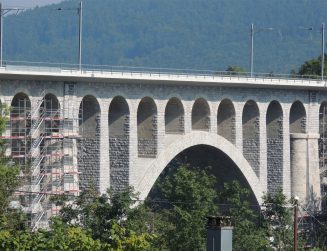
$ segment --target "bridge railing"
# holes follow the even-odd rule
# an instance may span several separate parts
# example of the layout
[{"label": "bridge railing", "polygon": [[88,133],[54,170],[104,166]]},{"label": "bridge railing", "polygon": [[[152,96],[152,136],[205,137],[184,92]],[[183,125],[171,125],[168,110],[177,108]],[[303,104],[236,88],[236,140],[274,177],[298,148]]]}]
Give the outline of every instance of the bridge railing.
[{"label": "bridge railing", "polygon": [[[164,76],[171,77],[169,76],[188,78],[187,77],[208,79],[223,78],[258,80],[266,80],[274,82],[281,80],[287,80],[296,82],[300,81],[311,82],[321,82],[321,76],[315,75],[280,74],[270,73],[255,73],[251,76],[250,72],[217,71],[206,70],[186,69],[162,68],[141,67],[123,66],[99,65],[82,65],[82,69],[80,70],[78,65],[74,64],[39,62],[15,61],[4,61],[2,69],[0,71],[31,71],[57,73],[68,72],[74,73],[78,72],[82,73],[106,74],[113,74],[151,76]],[[323,79],[326,81],[327,77]]]}]

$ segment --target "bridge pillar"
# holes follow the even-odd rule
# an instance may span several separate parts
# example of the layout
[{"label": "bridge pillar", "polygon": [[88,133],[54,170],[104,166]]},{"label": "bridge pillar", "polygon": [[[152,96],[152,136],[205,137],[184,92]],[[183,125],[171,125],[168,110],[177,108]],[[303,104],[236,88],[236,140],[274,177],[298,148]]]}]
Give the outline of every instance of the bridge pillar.
[{"label": "bridge pillar", "polygon": [[300,202],[306,203],[321,197],[320,189],[319,166],[318,143],[319,134],[315,134],[295,133],[290,134],[291,160],[291,196],[299,196]]}]

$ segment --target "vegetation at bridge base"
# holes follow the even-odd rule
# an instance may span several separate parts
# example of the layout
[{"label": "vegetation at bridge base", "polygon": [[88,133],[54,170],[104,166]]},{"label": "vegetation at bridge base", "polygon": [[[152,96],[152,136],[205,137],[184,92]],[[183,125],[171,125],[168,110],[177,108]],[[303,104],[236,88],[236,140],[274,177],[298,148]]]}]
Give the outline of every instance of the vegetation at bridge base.
[{"label": "vegetation at bridge base", "polygon": [[[173,250],[205,250],[206,236],[206,223],[208,215],[227,215],[231,217],[234,228],[234,250],[293,250],[293,225],[291,208],[284,206],[289,203],[281,190],[275,194],[265,194],[264,203],[265,210],[261,212],[257,206],[251,205],[249,201],[250,191],[242,186],[236,181],[225,183],[223,189],[218,193],[215,188],[218,179],[205,169],[182,165],[158,179],[154,187],[154,196],[149,196],[144,203],[140,202],[136,193],[129,187],[119,193],[114,193],[109,190],[106,194],[101,195],[93,189],[86,190],[67,204],[67,198],[62,196],[54,197],[53,201],[62,207],[59,215],[51,219],[50,229],[32,232],[25,224],[26,216],[22,211],[10,207],[13,192],[19,187],[19,167],[8,165],[10,162],[1,151],[0,168],[0,250],[91,250],[98,251],[115,250]],[[322,225],[318,234],[321,238],[318,246],[325,251],[326,226]],[[5,125],[4,121],[6,116],[0,116],[0,132],[4,131]],[[304,242],[301,242],[301,250]]]},{"label": "vegetation at bridge base", "polygon": [[208,215],[213,215],[218,212],[217,201],[217,194],[214,188],[216,180],[214,176],[210,175],[204,170],[195,169],[191,170],[188,166],[180,166],[175,173],[164,177],[156,183],[154,189],[157,190],[156,194],[157,198],[148,198],[146,205],[157,215],[160,222],[157,229],[159,238],[158,243],[162,249],[163,247],[169,250],[205,250],[206,231],[205,227]]}]

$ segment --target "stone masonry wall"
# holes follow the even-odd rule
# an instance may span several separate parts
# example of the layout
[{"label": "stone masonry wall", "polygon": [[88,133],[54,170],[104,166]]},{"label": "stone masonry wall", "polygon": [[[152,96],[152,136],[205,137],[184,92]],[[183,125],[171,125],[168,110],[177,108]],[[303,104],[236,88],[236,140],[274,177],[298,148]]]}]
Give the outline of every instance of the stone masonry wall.
[{"label": "stone masonry wall", "polygon": [[[248,133],[248,137],[247,138],[245,134],[243,137],[243,152],[244,156],[250,164],[252,168],[258,177],[259,177],[260,173],[260,149],[259,128],[259,118],[255,118],[254,123],[254,125],[251,131],[244,130],[243,133]],[[247,127],[250,128],[251,130],[251,127]]]},{"label": "stone masonry wall", "polygon": [[110,137],[109,141],[110,155],[110,184],[112,189],[116,192],[120,191],[125,188],[128,184],[129,180],[129,141],[128,137]]},{"label": "stone masonry wall", "polygon": [[100,127],[100,117],[99,114],[96,118],[95,138],[88,138],[90,137],[78,139],[77,143],[78,145],[78,165],[80,174],[79,177],[79,182],[80,190],[87,188],[93,187],[99,191],[100,185]]},{"label": "stone masonry wall", "polygon": [[259,161],[260,153],[259,148],[260,150],[259,143],[259,139],[244,139],[243,142],[243,152],[244,156],[247,160],[258,177],[260,173],[259,165]]},{"label": "stone masonry wall", "polygon": [[283,176],[283,138],[275,139],[271,138],[267,138],[267,186],[268,192],[275,193],[279,190],[278,189],[282,188]]},{"label": "stone masonry wall", "polygon": [[152,138],[150,139],[142,138],[138,138],[138,156],[140,157],[151,158],[155,158],[157,154],[157,115],[154,115],[152,121],[153,129],[152,134]]},{"label": "stone masonry wall", "polygon": [[111,136],[110,134],[109,141],[109,145],[110,167],[110,185],[114,192],[118,192],[125,188],[129,183],[129,116],[125,115],[123,127],[123,131],[124,135],[116,136]]},{"label": "stone masonry wall", "polygon": [[266,120],[267,126],[266,128],[267,132],[267,186],[268,192],[273,193],[277,193],[278,189],[283,188],[283,141],[283,113],[280,104],[276,102],[272,102],[268,108]]}]

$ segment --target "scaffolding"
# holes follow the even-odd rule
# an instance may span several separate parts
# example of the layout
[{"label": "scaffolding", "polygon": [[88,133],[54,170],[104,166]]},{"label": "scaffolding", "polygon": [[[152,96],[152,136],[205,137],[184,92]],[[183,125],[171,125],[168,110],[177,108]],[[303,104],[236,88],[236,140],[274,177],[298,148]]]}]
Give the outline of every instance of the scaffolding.
[{"label": "scaffolding", "polygon": [[34,230],[41,228],[47,228],[50,217],[57,214],[60,208],[50,201],[50,196],[63,194],[76,196],[79,192],[77,158],[77,148],[76,141],[79,136],[78,125],[78,116],[75,115],[74,107],[72,103],[73,97],[72,92],[66,94],[66,89],[73,88],[74,90],[74,85],[67,88],[65,83],[63,106],[61,109],[59,103],[55,96],[49,94],[45,96],[45,91],[40,94],[40,98],[31,110],[31,103],[27,96],[22,95],[12,101],[10,116],[7,122],[7,126],[6,135],[1,137],[8,140],[9,152],[13,160],[21,169],[20,176],[22,184],[19,190],[15,195],[19,200],[22,209],[27,213],[30,227]]},{"label": "scaffolding", "polygon": [[[326,198],[327,194],[327,106],[323,105],[319,115],[320,119],[320,130],[319,151],[320,169],[321,187],[321,194],[322,198]],[[322,208],[323,210],[327,210],[327,204],[326,200],[323,200]]]}]

